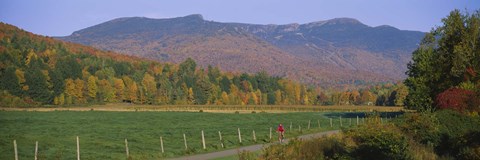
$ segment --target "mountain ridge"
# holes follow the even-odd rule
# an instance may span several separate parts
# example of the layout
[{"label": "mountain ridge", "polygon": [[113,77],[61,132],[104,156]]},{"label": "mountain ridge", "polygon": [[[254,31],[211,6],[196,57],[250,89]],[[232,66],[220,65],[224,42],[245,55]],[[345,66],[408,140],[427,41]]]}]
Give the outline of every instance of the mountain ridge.
[{"label": "mountain ridge", "polygon": [[402,79],[412,52],[424,34],[423,32],[401,30],[391,26],[386,25],[371,27],[351,18],[339,18],[302,24],[294,23],[282,25],[271,24],[267,25],[238,23],[227,23],[204,20],[202,15],[194,14],[183,17],[160,19],[137,17],[118,18],[74,32],[69,36],[56,38],[64,40],[93,46],[101,49],[112,50],[120,53],[144,57],[164,62],[180,62],[188,57],[192,57],[202,66],[213,65],[227,71],[250,72],[257,72],[264,70],[274,75],[285,76],[303,82],[319,85],[330,85],[343,81],[358,80],[370,82],[395,81]]}]

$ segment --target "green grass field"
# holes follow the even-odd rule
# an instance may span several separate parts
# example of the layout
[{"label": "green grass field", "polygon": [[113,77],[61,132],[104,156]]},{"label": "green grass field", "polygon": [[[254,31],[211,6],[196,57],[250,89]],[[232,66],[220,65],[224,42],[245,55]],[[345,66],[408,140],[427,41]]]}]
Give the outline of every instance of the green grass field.
[{"label": "green grass field", "polygon": [[[176,112],[142,112],[68,111],[36,112],[14,111],[0,111],[0,159],[14,159],[14,153],[13,140],[17,140],[19,159],[33,159],[35,142],[39,141],[39,151],[40,159],[76,159],[76,136],[80,136],[80,145],[81,159],[125,159],[125,138],[128,138],[129,151],[132,159],[157,159],[222,150],[218,138],[218,131],[222,132],[225,148],[232,148],[254,144],[251,131],[255,130],[258,143],[269,143],[269,127],[275,130],[278,123],[283,123],[287,131],[286,138],[292,137],[297,135],[335,129],[339,128],[339,116],[344,117],[342,121],[344,128],[351,123],[345,117],[354,117],[355,113],[338,113],[320,112],[298,113],[252,113],[244,114],[222,113]],[[201,131],[204,129],[207,149],[203,150],[201,142]],[[163,137],[165,154],[160,154],[160,136]],[[183,133],[187,136],[189,150],[184,149]],[[237,127],[241,129],[242,136],[242,145],[238,141]],[[330,127],[330,122],[329,118],[333,118],[334,128]],[[311,129],[307,130],[309,120],[311,120]],[[272,138],[276,139],[277,135],[274,131]],[[356,119],[352,119],[352,125],[356,124]],[[322,126],[318,129],[318,119]],[[289,130],[291,122],[294,130]],[[300,125],[303,131],[297,131]],[[364,115],[362,112],[357,115]]]}]

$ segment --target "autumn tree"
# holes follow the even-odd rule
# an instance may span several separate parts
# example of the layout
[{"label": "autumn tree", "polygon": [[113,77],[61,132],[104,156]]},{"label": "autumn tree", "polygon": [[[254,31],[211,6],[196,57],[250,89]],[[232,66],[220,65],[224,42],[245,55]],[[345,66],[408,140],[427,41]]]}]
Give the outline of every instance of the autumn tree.
[{"label": "autumn tree", "polygon": [[105,79],[101,79],[103,80],[99,80],[98,84],[98,88],[100,96],[99,96],[101,101],[106,102],[114,102],[116,98],[115,89],[111,84],[109,80]]},{"label": "autumn tree", "polygon": [[97,93],[98,92],[97,79],[95,76],[90,75],[88,78],[87,84],[88,96],[92,99],[96,99]]},{"label": "autumn tree", "polygon": [[126,91],[125,90],[125,84],[122,79],[116,78],[114,78],[113,81],[114,81],[115,95],[117,101],[121,101],[124,100],[124,96]]},{"label": "autumn tree", "polygon": [[85,81],[84,81],[80,79],[77,79],[74,81],[75,85],[75,89],[74,91],[76,99],[75,103],[79,104],[86,103],[86,98],[84,93],[85,91]]},{"label": "autumn tree", "polygon": [[479,83],[480,77],[476,74],[480,72],[480,40],[480,14],[478,11],[473,14],[463,14],[458,10],[453,10],[446,18],[442,19],[443,24],[430,32],[426,34],[419,47],[412,55],[412,62],[408,64],[408,77],[404,83],[408,87],[409,93],[406,98],[405,102],[408,108],[415,109],[422,111],[434,109],[434,101],[437,95],[452,87],[457,87],[466,82],[471,82],[475,86]]},{"label": "autumn tree", "polygon": [[142,81],[142,85],[144,92],[145,90],[145,95],[147,98],[147,103],[153,103],[155,95],[155,94],[157,90],[155,79],[154,77],[147,73],[145,73],[143,78]]}]

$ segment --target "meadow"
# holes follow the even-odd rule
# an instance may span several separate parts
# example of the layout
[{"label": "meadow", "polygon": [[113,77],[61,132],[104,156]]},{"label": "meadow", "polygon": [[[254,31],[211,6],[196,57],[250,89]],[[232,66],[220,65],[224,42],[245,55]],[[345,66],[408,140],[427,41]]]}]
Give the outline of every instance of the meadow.
[{"label": "meadow", "polygon": [[[39,142],[39,159],[76,159],[76,136],[80,136],[80,145],[81,159],[121,159],[126,158],[125,149],[125,138],[128,138],[129,151],[132,159],[156,159],[215,151],[258,143],[267,143],[271,141],[269,137],[270,126],[273,130],[272,140],[276,140],[277,135],[274,131],[279,123],[285,124],[287,138],[298,135],[336,129],[340,128],[339,116],[343,117],[343,127],[349,126],[350,122],[347,118],[353,118],[351,125],[355,125],[357,115],[362,116],[366,114],[359,112],[354,113],[332,112],[308,112],[286,113],[266,113],[262,112],[238,114],[232,113],[180,112],[141,112],[77,111],[53,111],[49,112],[29,111],[0,111],[0,159],[14,159],[13,140],[17,140],[19,159],[33,159],[35,142]],[[201,130],[205,131],[206,149],[202,149],[201,136]],[[221,131],[225,148],[221,147],[217,131]],[[160,135],[163,139],[165,153],[160,153]],[[240,128],[242,136],[242,143],[239,143],[237,129]],[[189,149],[185,149],[183,138],[185,132]],[[257,142],[254,142],[252,133],[255,129]],[[330,127],[330,117],[333,121],[333,127]],[[310,129],[306,129],[310,120]],[[318,128],[318,120],[321,124]],[[292,130],[289,129],[292,123]]]}]

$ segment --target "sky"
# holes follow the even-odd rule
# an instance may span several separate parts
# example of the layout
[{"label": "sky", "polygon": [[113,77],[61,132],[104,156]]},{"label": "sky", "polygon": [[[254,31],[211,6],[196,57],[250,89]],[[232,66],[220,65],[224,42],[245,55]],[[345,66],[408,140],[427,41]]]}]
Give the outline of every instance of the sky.
[{"label": "sky", "polygon": [[327,0],[217,0],[89,0],[0,0],[0,21],[17,26],[23,29],[37,34],[49,36],[66,36],[75,31],[108,21],[116,18],[129,17],[169,18],[186,16],[192,14],[202,14],[205,19],[220,22],[233,22],[259,24],[282,24],[297,23],[301,24],[311,22],[343,17],[354,18],[370,26],[389,25],[403,30],[430,31],[433,27],[441,25],[441,19],[445,17],[454,9],[471,12],[480,9],[480,0]]}]

